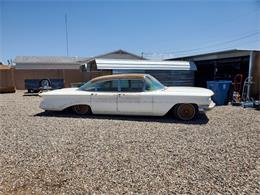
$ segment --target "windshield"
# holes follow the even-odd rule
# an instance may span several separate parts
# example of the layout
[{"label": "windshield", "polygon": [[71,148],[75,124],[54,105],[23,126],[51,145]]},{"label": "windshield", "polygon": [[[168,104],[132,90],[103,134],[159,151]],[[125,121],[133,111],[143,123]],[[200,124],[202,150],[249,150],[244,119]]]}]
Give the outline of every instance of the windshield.
[{"label": "windshield", "polygon": [[87,82],[78,88],[81,90],[88,91],[92,89],[94,89],[93,83],[90,81]]},{"label": "windshield", "polygon": [[155,78],[149,75],[150,76],[146,76],[145,79],[146,91],[148,91],[161,90],[165,88],[166,87]]}]

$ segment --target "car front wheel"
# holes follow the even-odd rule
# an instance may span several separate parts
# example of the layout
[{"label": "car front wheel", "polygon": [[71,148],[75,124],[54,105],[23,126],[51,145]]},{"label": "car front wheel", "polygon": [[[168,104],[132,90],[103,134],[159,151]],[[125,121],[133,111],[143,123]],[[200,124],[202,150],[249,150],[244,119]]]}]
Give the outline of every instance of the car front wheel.
[{"label": "car front wheel", "polygon": [[87,105],[74,105],[76,106],[72,106],[74,107],[72,108],[75,113],[79,115],[86,115],[91,113],[91,110],[89,106]]},{"label": "car front wheel", "polygon": [[195,106],[192,104],[180,104],[178,105],[177,105],[174,111],[176,117],[182,120],[186,120],[185,121],[193,119],[196,115],[197,114],[197,110]]}]

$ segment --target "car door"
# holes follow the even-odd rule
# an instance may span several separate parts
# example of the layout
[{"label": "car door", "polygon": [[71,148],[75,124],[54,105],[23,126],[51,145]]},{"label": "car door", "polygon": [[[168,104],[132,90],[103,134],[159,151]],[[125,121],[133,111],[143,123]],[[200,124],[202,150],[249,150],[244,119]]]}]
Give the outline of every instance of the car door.
[{"label": "car door", "polygon": [[91,94],[91,108],[93,113],[96,114],[117,114],[117,107],[118,87],[118,81],[116,78],[115,80],[111,80],[101,81],[97,82],[94,86],[94,90]]},{"label": "car door", "polygon": [[152,101],[153,97],[152,97],[151,93],[147,92],[144,91],[144,81],[141,79],[120,79],[119,82],[119,88],[120,92],[118,96],[118,110],[119,114],[123,114],[142,115],[151,115],[153,112]]}]

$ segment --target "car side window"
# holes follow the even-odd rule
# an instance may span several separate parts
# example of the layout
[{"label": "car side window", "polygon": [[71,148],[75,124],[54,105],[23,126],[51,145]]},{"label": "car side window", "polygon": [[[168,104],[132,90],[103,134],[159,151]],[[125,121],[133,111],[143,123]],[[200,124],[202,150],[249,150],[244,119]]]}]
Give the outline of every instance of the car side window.
[{"label": "car side window", "polygon": [[109,81],[105,81],[97,82],[95,85],[95,90],[98,91],[103,92],[101,91],[106,92],[117,92],[118,90],[118,80],[107,80]]},{"label": "car side window", "polygon": [[120,82],[120,91],[125,92],[142,92],[144,89],[144,81],[140,79],[121,79]]}]

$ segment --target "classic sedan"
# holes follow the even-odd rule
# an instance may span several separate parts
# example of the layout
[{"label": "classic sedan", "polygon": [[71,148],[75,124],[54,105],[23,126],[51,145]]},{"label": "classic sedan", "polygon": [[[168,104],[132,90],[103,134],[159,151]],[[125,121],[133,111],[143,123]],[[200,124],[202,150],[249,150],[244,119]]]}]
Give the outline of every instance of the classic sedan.
[{"label": "classic sedan", "polygon": [[199,111],[204,111],[212,108],[216,105],[211,99],[211,97],[214,93],[210,89],[191,87],[167,87],[162,84],[156,79],[150,75],[146,74],[118,74],[114,75],[103,76],[95,78],[87,82],[78,88],[67,88],[41,93],[40,95],[43,99],[39,107],[44,110],[57,111],[61,111],[70,107],[77,114],[83,115],[86,114],[102,114],[125,115],[135,115],[158,116],[162,116],[168,113],[173,115],[182,120],[190,120],[194,118]]}]

